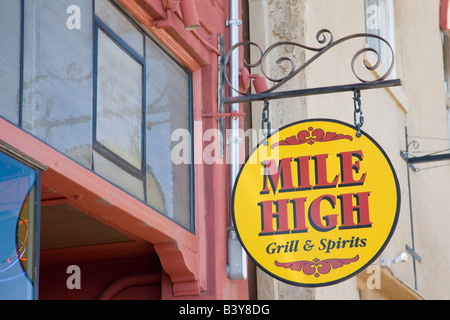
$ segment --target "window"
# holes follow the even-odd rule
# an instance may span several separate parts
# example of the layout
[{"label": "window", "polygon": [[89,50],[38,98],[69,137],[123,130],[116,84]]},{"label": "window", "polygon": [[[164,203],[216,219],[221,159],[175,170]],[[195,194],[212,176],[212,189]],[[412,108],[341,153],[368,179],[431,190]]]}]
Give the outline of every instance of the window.
[{"label": "window", "polygon": [[38,249],[37,220],[39,206],[37,202],[39,173],[8,156],[0,152],[0,300],[28,300],[37,298],[36,277],[36,261]]},{"label": "window", "polygon": [[441,34],[443,46],[444,71],[444,88],[446,93],[445,100],[446,98],[447,115],[447,119],[448,133],[450,138],[450,30],[442,30]]},{"label": "window", "polygon": [[[151,207],[189,230],[194,231],[193,208],[193,163],[172,163],[171,151],[176,142],[171,141],[173,131],[180,129],[192,134],[192,87],[191,74],[131,19],[111,0],[2,0],[0,4],[0,41],[8,45],[0,45],[0,116],[8,120]],[[68,21],[72,19],[66,9],[78,5],[80,14],[77,28],[68,27]]]},{"label": "window", "polygon": [[192,100],[191,75],[174,60],[154,41],[140,30],[107,0],[96,0],[96,50],[96,108],[94,170],[107,179],[120,186],[158,211],[189,230],[194,230],[193,207],[192,164],[174,164],[171,159],[173,143],[171,139],[173,130],[182,129],[191,132],[191,118]]},{"label": "window", "polygon": [[95,132],[96,144],[96,150],[102,153],[138,178],[142,178],[142,155],[143,87],[143,64],[137,56],[126,50],[114,39],[99,27],[98,32],[98,47],[96,93],[96,128]]},{"label": "window", "polygon": [[146,42],[147,80],[147,107],[146,111],[147,159],[147,201],[154,208],[172,219],[187,228],[193,229],[192,207],[193,203],[191,195],[193,188],[191,184],[193,177],[192,166],[188,163],[173,164],[171,156],[173,146],[177,143],[171,141],[173,131],[182,129],[186,132],[191,132],[192,121],[191,116],[192,104],[191,91],[191,76],[149,38]]},{"label": "window", "polygon": [[[395,52],[395,39],[394,16],[393,0],[365,0],[365,11],[366,33],[377,35],[387,40]],[[382,65],[386,71],[389,69],[392,63],[392,55],[388,46],[378,39],[372,38],[367,38],[367,42],[368,46],[376,50],[380,55]],[[396,71],[395,66],[390,76],[392,78],[396,78]]]},{"label": "window", "polygon": [[[24,66],[22,128],[88,168],[92,168],[92,97],[93,67],[92,2],[82,0],[60,0],[56,1],[40,0],[24,0]],[[74,4],[78,5],[82,13],[81,30],[72,30],[67,28],[67,8]],[[1,2],[0,13],[3,9],[3,2]]]},{"label": "window", "polygon": [[[443,47],[444,69],[444,87],[446,91],[448,97],[450,97],[450,32],[449,30],[445,30],[441,32]],[[447,101],[447,107],[450,107],[449,101]]]}]

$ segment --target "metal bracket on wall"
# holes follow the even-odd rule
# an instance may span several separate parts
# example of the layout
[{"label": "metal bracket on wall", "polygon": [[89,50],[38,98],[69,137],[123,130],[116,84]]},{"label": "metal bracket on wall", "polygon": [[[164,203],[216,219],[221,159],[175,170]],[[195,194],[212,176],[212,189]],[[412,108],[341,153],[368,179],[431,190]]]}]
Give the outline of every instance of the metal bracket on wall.
[{"label": "metal bracket on wall", "polygon": [[245,113],[244,112],[240,112],[234,111],[230,113],[223,113],[207,114],[203,114],[202,117],[205,118],[213,118],[226,117],[236,119],[239,117],[245,117]]},{"label": "metal bracket on wall", "polygon": [[[416,261],[420,263],[422,262],[422,258],[420,256],[416,251],[415,245],[414,226],[414,219],[412,197],[412,193],[410,173],[410,168],[413,172],[417,172],[421,171],[412,164],[415,163],[420,163],[432,161],[450,160],[447,154],[442,159],[441,157],[437,158],[433,155],[429,155],[417,157],[409,156],[413,153],[409,152],[411,148],[417,149],[419,147],[419,143],[416,141],[409,141],[409,137],[407,128],[405,126],[405,137],[406,151],[400,151],[401,156],[407,163],[407,175],[408,189],[409,207],[410,213],[411,235],[411,242],[412,246],[405,245],[405,248],[409,254],[413,257],[413,267],[414,279],[415,283],[414,287],[417,291],[418,287]],[[447,155],[448,159],[444,159]]]},{"label": "metal bracket on wall", "polygon": [[417,157],[413,156],[410,157],[408,152],[406,151],[401,151],[400,153],[403,159],[407,162],[409,167],[415,172],[419,172],[421,170],[414,166],[414,164],[425,163],[443,161],[449,161],[450,159],[450,153],[437,154],[433,154],[421,156]]},{"label": "metal bracket on wall", "polygon": [[[421,169],[415,167],[415,164],[427,163],[445,161],[450,161],[450,157],[449,148],[443,150],[423,151],[411,151],[411,149],[418,149],[420,145],[418,141],[414,140],[409,142],[407,131],[405,128],[406,142],[406,150],[401,150],[400,153],[401,157],[406,161],[409,167],[414,172],[418,173]],[[448,141],[448,139],[431,138],[423,137],[424,138],[434,140],[444,140]],[[414,153],[420,153],[424,155],[419,156],[415,156]],[[440,166],[428,168],[425,169],[430,169],[435,168]]]},{"label": "metal bracket on wall", "polygon": [[[223,56],[222,62],[219,70],[222,74],[222,81],[221,86],[227,83],[230,88],[241,95],[243,97],[233,98],[222,97],[221,101],[226,104],[239,103],[249,101],[255,101],[269,99],[285,98],[317,94],[369,89],[396,86],[402,85],[400,79],[392,80],[386,80],[391,73],[394,67],[394,53],[390,44],[383,38],[374,34],[360,33],[347,36],[335,41],[331,32],[326,29],[322,29],[316,34],[317,42],[323,46],[315,47],[311,47],[298,43],[290,41],[282,41],[273,44],[264,51],[256,43],[249,41],[243,41],[231,47],[227,54]],[[339,86],[323,87],[318,88],[280,92],[275,93],[274,91],[282,86],[331,49],[343,43],[356,38],[376,38],[388,47],[391,54],[391,63],[385,74],[374,80],[365,80],[357,72],[355,66],[358,59],[363,53],[370,52],[376,55],[376,63],[372,66],[364,59],[363,63],[366,69],[370,71],[375,71],[381,64],[381,55],[374,49],[370,47],[365,47],[356,52],[351,61],[351,70],[360,83]],[[226,67],[233,51],[247,46],[256,48],[260,55],[260,59],[253,63],[249,63],[243,59],[243,66],[247,68],[253,68],[260,67],[262,75],[274,85],[263,92],[257,92],[257,94],[251,94],[241,91],[237,88],[233,88],[226,73]],[[289,57],[281,57],[276,60],[277,65],[286,61],[289,69],[286,76],[279,78],[273,78],[268,75],[265,70],[266,60],[271,52],[280,47],[287,47],[285,46],[297,47],[309,51],[317,52],[314,56],[296,68],[294,61]]]},{"label": "metal bracket on wall", "polygon": [[[394,68],[394,53],[390,44],[383,38],[377,35],[365,33],[358,33],[334,40],[332,33],[326,29],[321,29],[315,37],[320,46],[312,47],[290,41],[283,41],[275,43],[264,50],[254,42],[246,41],[240,42],[230,48],[226,55],[224,49],[224,36],[219,34],[219,49],[222,53],[219,59],[218,90],[218,113],[225,113],[225,105],[257,101],[265,101],[297,97],[344,92],[350,92],[391,87],[403,85],[400,79],[386,80]],[[381,54],[373,48],[367,46],[357,51],[351,60],[351,70],[359,82],[349,84],[319,87],[276,92],[282,86],[331,49],[345,42],[359,38],[376,38],[387,47],[391,55],[390,64],[385,73],[374,80],[363,79],[361,75],[356,71],[356,62],[368,51],[376,56],[376,63],[371,66],[366,59],[362,59],[366,70],[375,71],[381,64]],[[245,47],[255,48],[260,55],[257,61],[250,63],[243,59],[242,64],[244,68],[260,68],[262,77],[254,77],[253,82],[257,92],[253,93],[243,92],[241,88],[234,88],[228,79],[227,70],[228,63],[233,51],[241,49]],[[290,57],[283,56],[276,60],[277,65],[286,64],[288,69],[286,76],[279,78],[270,77],[265,70],[269,54],[284,46],[296,47],[304,50],[315,52],[313,56],[298,67]],[[225,134],[225,125],[224,118],[218,118],[219,130]],[[267,80],[274,84],[270,87],[266,85],[256,87],[256,79],[260,83]],[[226,96],[227,86],[230,92],[234,91],[239,96]],[[247,89],[249,87],[244,85],[243,88]],[[259,93],[260,88],[265,88]],[[225,153],[224,149],[220,152]],[[225,147],[224,143],[221,148]]]}]

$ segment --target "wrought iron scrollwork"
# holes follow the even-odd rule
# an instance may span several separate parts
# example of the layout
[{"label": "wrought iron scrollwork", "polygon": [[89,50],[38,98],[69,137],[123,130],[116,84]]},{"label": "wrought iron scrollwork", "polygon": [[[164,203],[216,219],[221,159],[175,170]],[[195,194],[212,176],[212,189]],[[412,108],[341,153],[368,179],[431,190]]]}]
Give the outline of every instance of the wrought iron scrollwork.
[{"label": "wrought iron scrollwork", "polygon": [[[251,68],[260,67],[261,72],[266,79],[275,84],[263,93],[269,93],[274,91],[280,87],[302,71],[327,52],[340,44],[352,39],[361,38],[374,38],[380,40],[388,47],[391,54],[391,63],[384,75],[374,80],[367,80],[362,78],[357,72],[355,68],[355,64],[362,54],[368,52],[372,52],[376,56],[376,61],[374,65],[370,65],[365,59],[363,60],[364,66],[367,70],[372,71],[377,70],[381,63],[381,55],[375,48],[367,47],[361,49],[355,53],[351,61],[351,70],[356,78],[363,83],[370,83],[385,80],[391,73],[394,67],[394,52],[392,47],[387,40],[377,35],[365,33],[358,33],[341,38],[335,41],[331,32],[327,29],[321,29],[316,35],[316,40],[322,46],[313,47],[290,41],[282,41],[273,44],[264,51],[256,42],[247,41],[241,42],[231,47],[224,60],[225,67],[233,51],[244,46],[248,46],[256,48],[260,55],[259,59],[253,63],[249,63],[244,58],[243,63],[244,67]],[[270,77],[265,70],[267,56],[275,49],[284,46],[289,46],[298,47],[308,51],[317,52],[314,56],[297,68],[294,62],[290,57],[284,56],[277,59],[276,64],[287,63],[288,67],[288,71],[286,76],[279,78]],[[242,95],[247,95],[247,93],[239,91],[237,88],[233,88],[228,78],[224,67],[223,74],[224,78],[230,88]]]}]

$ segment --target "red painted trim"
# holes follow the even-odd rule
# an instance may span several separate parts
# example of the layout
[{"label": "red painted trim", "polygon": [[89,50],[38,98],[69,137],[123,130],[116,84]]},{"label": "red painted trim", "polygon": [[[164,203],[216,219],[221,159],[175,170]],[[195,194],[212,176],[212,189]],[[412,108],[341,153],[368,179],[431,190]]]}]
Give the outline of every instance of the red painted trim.
[{"label": "red painted trim", "polygon": [[[37,139],[6,121],[0,118],[0,140],[48,167],[48,170],[42,173],[42,184],[50,189],[55,190],[67,199],[71,205],[85,212],[100,221],[133,238],[147,241],[156,245],[163,243],[178,243],[175,251],[179,251],[175,258],[169,255],[160,255],[162,265],[167,265],[166,258],[177,266],[176,271],[176,277],[183,275],[194,281],[198,278],[198,269],[196,264],[198,249],[198,238],[191,233],[128,194],[109,183],[94,173],[71,160]],[[168,272],[171,276],[172,269]]]},{"label": "red painted trim", "polygon": [[450,28],[450,0],[441,0],[440,17],[440,24],[441,30],[449,30]]},{"label": "red painted trim", "polygon": [[[197,255],[193,252],[187,249],[175,242],[172,243],[156,244],[155,247],[156,252],[160,258],[163,269],[169,276],[173,284],[173,294],[175,297],[186,296],[199,295],[200,291],[199,282],[197,281],[196,272],[198,269]],[[181,268],[178,264],[179,261],[185,261],[185,266]]]},{"label": "red painted trim", "polygon": [[201,5],[196,4],[199,11],[201,26],[195,33],[185,30],[184,23],[178,14],[173,13],[169,10],[164,10],[160,0],[118,0],[123,7],[127,10],[146,28],[169,50],[187,67],[193,72],[206,64],[210,64],[217,56],[215,52],[218,44],[218,34],[211,31],[218,28],[210,23],[220,21],[225,22],[226,18],[225,14],[219,6],[213,5],[207,1],[202,1]]},{"label": "red painted trim", "polygon": [[194,123],[193,136],[193,146],[194,157],[200,157],[200,159],[194,159],[194,182],[195,188],[194,192],[195,206],[195,230],[199,240],[198,259],[198,285],[201,290],[207,290],[207,255],[208,253],[206,247],[206,224],[205,195],[204,193],[205,187],[204,166],[201,158],[203,153],[203,127],[198,128],[198,124],[202,125],[201,116],[204,102],[202,73],[201,69],[192,73],[193,101],[193,119]]}]

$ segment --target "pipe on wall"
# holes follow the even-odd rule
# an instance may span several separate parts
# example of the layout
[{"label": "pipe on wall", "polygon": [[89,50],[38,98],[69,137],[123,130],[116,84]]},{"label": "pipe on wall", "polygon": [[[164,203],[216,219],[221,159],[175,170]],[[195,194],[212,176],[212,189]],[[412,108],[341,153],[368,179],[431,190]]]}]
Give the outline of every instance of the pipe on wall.
[{"label": "pipe on wall", "polygon": [[[230,218],[228,230],[227,251],[228,258],[227,271],[228,278],[234,280],[243,280],[247,278],[247,256],[239,241],[230,213]],[[239,161],[240,157],[239,150],[240,139],[239,134],[239,117],[234,118],[230,118],[230,128],[231,133],[229,139],[230,161],[231,161],[230,170],[230,194],[232,194],[235,182],[239,172],[240,166]],[[227,23],[229,30],[229,46],[230,48],[239,42],[239,26],[243,23],[239,18],[239,0],[229,0],[229,19]],[[239,88],[239,50],[234,50],[229,60],[230,80],[231,87],[235,88]],[[230,104],[230,112],[239,112],[239,104]],[[239,94],[233,90],[230,90],[231,97],[235,97]],[[230,210],[231,212],[231,203]]]}]

